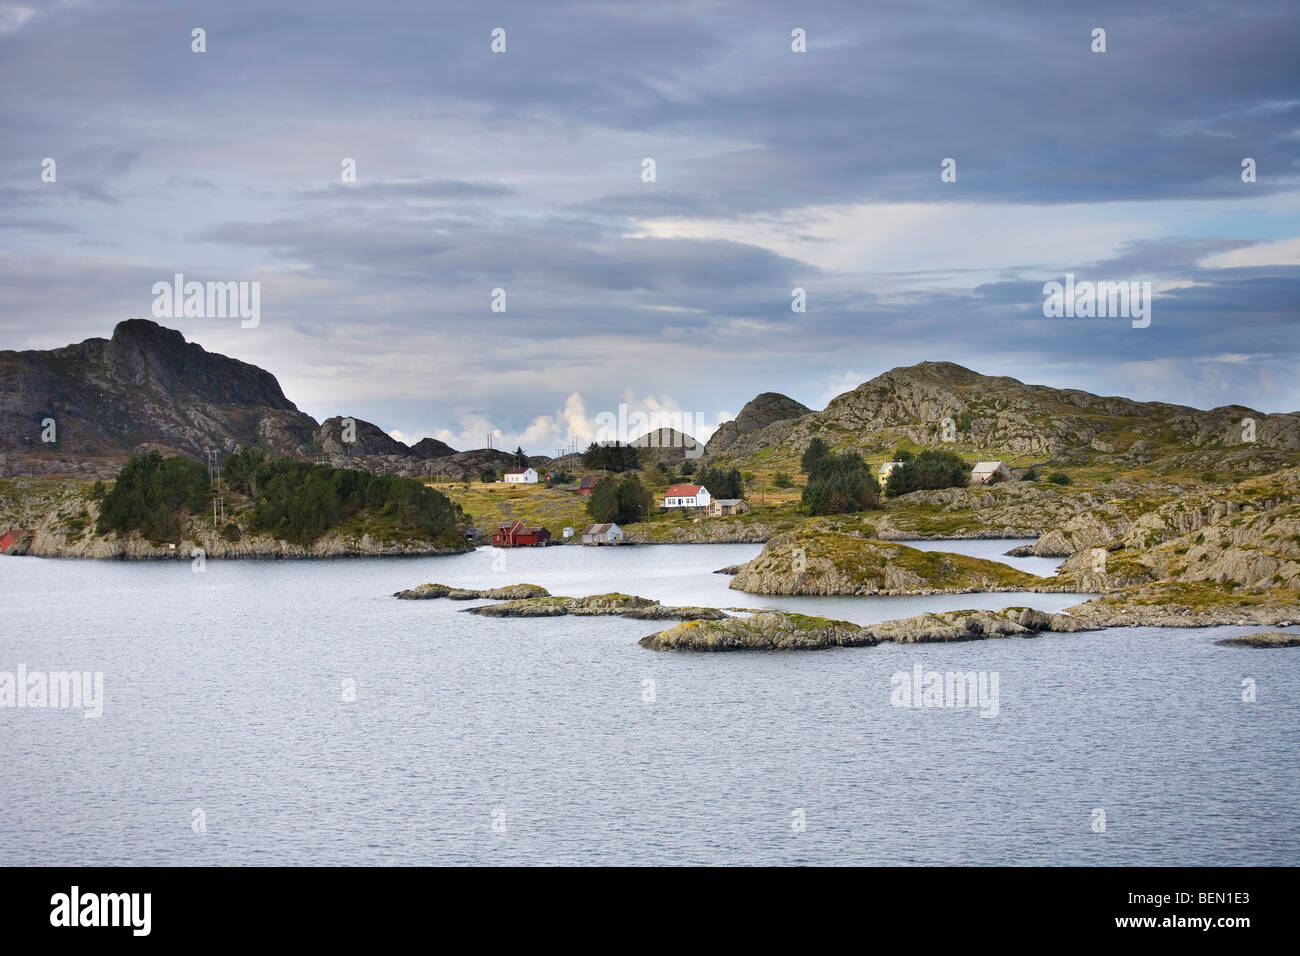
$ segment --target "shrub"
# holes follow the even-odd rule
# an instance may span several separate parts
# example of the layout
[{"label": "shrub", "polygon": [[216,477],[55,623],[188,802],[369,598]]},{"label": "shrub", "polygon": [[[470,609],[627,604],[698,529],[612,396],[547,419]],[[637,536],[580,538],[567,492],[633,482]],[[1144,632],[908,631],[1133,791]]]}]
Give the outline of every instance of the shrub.
[{"label": "shrub", "polygon": [[1054,472],[1048,476],[1047,481],[1050,483],[1058,485],[1069,485],[1071,481],[1068,475],[1062,472]]},{"label": "shrub", "polygon": [[1039,473],[1036,468],[1030,467],[1023,475],[1021,480],[1025,481],[1034,482],[1039,481]]},{"label": "shrub", "polygon": [[791,478],[787,473],[779,472],[775,474],[773,481],[775,486],[784,489],[789,488],[794,484]]}]

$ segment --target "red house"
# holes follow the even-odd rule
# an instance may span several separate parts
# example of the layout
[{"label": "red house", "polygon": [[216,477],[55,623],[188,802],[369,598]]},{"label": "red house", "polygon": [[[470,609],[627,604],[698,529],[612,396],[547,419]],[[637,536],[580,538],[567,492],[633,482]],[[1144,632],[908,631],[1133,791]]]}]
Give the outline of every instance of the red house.
[{"label": "red house", "polygon": [[601,476],[584,476],[580,478],[578,490],[580,495],[585,496],[590,496],[596,484],[601,480]]},{"label": "red house", "polygon": [[492,542],[495,547],[525,547],[546,546],[550,541],[551,535],[547,528],[529,526],[521,521],[507,522],[499,524],[493,535]]},{"label": "red house", "polygon": [[15,543],[33,532],[25,530],[11,530],[3,533],[0,537],[0,553],[5,552]]}]

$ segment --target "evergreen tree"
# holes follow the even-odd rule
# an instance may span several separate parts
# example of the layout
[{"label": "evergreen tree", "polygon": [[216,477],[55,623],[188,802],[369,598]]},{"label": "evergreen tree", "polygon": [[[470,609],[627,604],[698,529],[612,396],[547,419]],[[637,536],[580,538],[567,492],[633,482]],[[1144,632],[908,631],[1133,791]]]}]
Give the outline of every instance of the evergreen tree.
[{"label": "evergreen tree", "polygon": [[820,461],[826,457],[829,452],[827,445],[820,437],[814,436],[801,456],[801,470],[810,477]]}]

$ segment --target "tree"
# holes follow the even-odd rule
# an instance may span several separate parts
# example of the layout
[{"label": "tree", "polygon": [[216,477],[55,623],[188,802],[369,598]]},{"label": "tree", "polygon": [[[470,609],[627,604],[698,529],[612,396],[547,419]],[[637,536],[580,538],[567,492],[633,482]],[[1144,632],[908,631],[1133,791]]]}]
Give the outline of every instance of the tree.
[{"label": "tree", "polygon": [[586,508],[595,523],[605,523],[617,521],[619,511],[618,490],[619,482],[612,478],[607,478],[597,483],[588,497]]},{"label": "tree", "polygon": [[619,472],[639,469],[640,461],[637,448],[617,442],[608,444],[590,443],[582,456],[584,466]]},{"label": "tree", "polygon": [[643,520],[653,506],[653,497],[636,476],[628,476],[621,481],[617,491],[618,513],[618,523],[633,523]]},{"label": "tree", "polygon": [[98,534],[136,531],[153,543],[179,542],[188,517],[206,512],[209,482],[206,467],[191,459],[179,457],[165,458],[156,451],[129,458],[118,475],[113,488],[104,495],[97,524]]},{"label": "tree", "polygon": [[495,483],[497,479],[497,473],[495,469],[490,468],[486,468],[481,471],[480,476],[479,476],[481,483]]},{"label": "tree", "polygon": [[818,436],[814,436],[801,456],[801,469],[807,475],[811,476],[818,463],[828,455],[829,450],[825,442]]},{"label": "tree", "polygon": [[597,483],[587,501],[588,513],[596,523],[634,523],[643,519],[653,506],[653,499],[650,493],[635,475],[618,479],[608,478]]},{"label": "tree", "polygon": [[519,468],[528,468],[528,460],[521,446],[517,446],[516,452],[514,453],[515,465]]},{"label": "tree", "polygon": [[738,469],[726,470],[710,467],[701,472],[696,478],[697,483],[707,488],[713,498],[737,499],[743,496],[742,478]]},{"label": "tree", "polygon": [[901,462],[890,472],[885,489],[889,497],[896,497],[913,491],[938,489],[950,487],[963,487],[969,484],[969,464],[952,452],[927,448],[914,456],[899,449],[895,454],[905,453],[907,457],[894,459]]},{"label": "tree", "polygon": [[801,505],[809,514],[835,514],[855,512],[877,507],[881,490],[869,466],[857,452],[845,452],[837,455],[826,455],[817,462],[801,497]]}]

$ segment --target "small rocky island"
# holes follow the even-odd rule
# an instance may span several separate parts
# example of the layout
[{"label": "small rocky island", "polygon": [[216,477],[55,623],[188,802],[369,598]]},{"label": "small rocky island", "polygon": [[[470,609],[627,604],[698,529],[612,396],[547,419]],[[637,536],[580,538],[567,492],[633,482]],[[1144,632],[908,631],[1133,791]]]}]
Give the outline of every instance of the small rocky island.
[{"label": "small rocky island", "polygon": [[1219,640],[1214,643],[1220,646],[1255,648],[1277,648],[1296,647],[1300,646],[1300,633],[1272,632],[1263,632]]},{"label": "small rocky island", "polygon": [[488,589],[475,589],[459,588],[436,583],[427,583],[414,588],[395,592],[394,597],[406,600],[420,600],[435,599],[464,600],[487,599],[506,601],[550,596],[549,590],[536,585],[525,583]]},{"label": "small rocky island", "polygon": [[865,627],[848,622],[782,611],[760,612],[747,617],[713,621],[690,621],[642,639],[639,645],[656,650],[724,651],[729,650],[808,650],[876,645],[883,642],[918,643],[966,641],[1011,637],[1032,637],[1043,632],[1074,632],[1089,629],[1066,614],[1050,614],[1025,607],[1014,607],[998,611],[974,610],[928,613]]},{"label": "small rocky island", "polygon": [[729,587],[750,593],[785,595],[927,595],[951,593],[1029,591],[1041,588],[1045,580],[1002,563],[948,552],[924,551],[898,543],[841,533],[804,531],[779,535],[768,542],[758,556],[739,568]]}]

